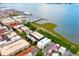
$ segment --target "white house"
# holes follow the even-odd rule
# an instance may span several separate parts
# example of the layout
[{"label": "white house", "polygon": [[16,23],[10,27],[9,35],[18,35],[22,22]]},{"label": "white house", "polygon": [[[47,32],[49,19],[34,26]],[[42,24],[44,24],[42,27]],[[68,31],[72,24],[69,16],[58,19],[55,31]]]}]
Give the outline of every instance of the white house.
[{"label": "white house", "polygon": [[26,32],[28,34],[32,32],[32,30],[31,30],[27,27],[21,24],[14,27],[15,28],[19,31],[22,32]]},{"label": "white house", "polygon": [[30,30],[24,31],[28,34],[29,34],[33,32],[33,31],[29,29]]},{"label": "white house", "polygon": [[29,35],[26,35],[28,38],[34,42],[38,41],[33,37]]},{"label": "white house", "polygon": [[14,28],[18,28],[23,26],[25,26],[21,24],[19,25],[14,26]]},{"label": "white house", "polygon": [[29,30],[29,28],[25,26],[24,26],[20,28],[24,30]]},{"label": "white house", "polygon": [[31,33],[27,35],[28,38],[34,42],[41,40],[44,36],[41,34],[37,32],[32,32],[31,30],[27,30],[26,33],[28,32]]},{"label": "white house", "polygon": [[26,55],[27,56],[33,56],[31,52]]},{"label": "white house", "polygon": [[21,18],[22,17],[16,16],[12,18],[17,22],[22,23],[23,22]]},{"label": "white house", "polygon": [[6,35],[10,38],[12,38],[13,36],[17,36],[17,33],[15,32],[10,32],[10,33]]},{"label": "white house", "polygon": [[19,28],[21,29],[21,30],[25,32],[31,29],[27,28],[29,27],[24,26]]},{"label": "white house", "polygon": [[58,51],[59,52],[63,53],[62,54],[62,55],[66,52],[66,48],[62,46],[61,46]]},{"label": "white house", "polygon": [[14,36],[16,37],[12,37],[11,40],[14,41],[21,39],[21,37],[19,36]]},{"label": "white house", "polygon": [[0,46],[1,46],[5,43],[7,43],[7,41],[5,40],[0,42]]},{"label": "white house", "polygon": [[52,53],[52,56],[59,56],[59,54],[57,53]]},{"label": "white house", "polygon": [[38,40],[42,39],[44,36],[41,34],[37,32],[33,32],[29,34],[31,36]]},{"label": "white house", "polygon": [[37,47],[41,49],[45,48],[47,45],[51,43],[51,40],[47,38],[46,38],[42,39],[42,40],[37,42]]}]

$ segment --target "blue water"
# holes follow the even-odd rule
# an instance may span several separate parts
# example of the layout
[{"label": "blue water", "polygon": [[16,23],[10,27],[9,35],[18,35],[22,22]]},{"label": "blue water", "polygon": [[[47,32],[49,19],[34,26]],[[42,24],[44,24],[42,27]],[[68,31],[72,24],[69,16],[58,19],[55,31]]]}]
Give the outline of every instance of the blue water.
[{"label": "blue water", "polygon": [[55,31],[59,33],[59,34],[63,36],[69,40],[77,44],[79,44],[79,4],[69,4],[71,5],[67,4],[21,4],[23,3],[17,4],[10,4],[6,3],[8,4],[0,4],[0,7],[5,7],[12,8],[24,11],[27,11],[31,13],[36,16],[41,17],[47,18],[50,20],[48,21],[54,23],[58,25],[58,27],[54,29]]}]

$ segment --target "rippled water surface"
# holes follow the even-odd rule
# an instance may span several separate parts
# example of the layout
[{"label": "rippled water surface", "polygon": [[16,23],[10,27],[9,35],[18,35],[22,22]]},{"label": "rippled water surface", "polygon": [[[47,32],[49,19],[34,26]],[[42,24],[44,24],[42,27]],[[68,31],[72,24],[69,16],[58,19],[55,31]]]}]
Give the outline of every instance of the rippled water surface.
[{"label": "rippled water surface", "polygon": [[18,10],[27,11],[31,13],[36,16],[40,17],[44,17],[49,19],[49,23],[50,22],[57,24],[58,26],[59,27],[55,28],[55,31],[59,33],[59,34],[63,36],[69,40],[75,43],[79,44],[79,4],[25,4],[19,3],[21,4],[0,4],[0,7],[4,7],[18,9]]}]

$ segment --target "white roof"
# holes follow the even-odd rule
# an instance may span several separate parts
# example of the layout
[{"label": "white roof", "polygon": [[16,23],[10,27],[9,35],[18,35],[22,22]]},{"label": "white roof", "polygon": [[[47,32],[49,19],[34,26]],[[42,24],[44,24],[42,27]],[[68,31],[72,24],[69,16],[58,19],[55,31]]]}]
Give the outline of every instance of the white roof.
[{"label": "white roof", "polygon": [[15,42],[5,46],[4,47],[0,49],[1,53],[1,55],[12,55],[10,54],[15,53],[19,50],[26,47],[29,47],[29,43],[23,39],[19,40]]},{"label": "white roof", "polygon": [[21,39],[21,37],[19,36],[14,36],[16,37],[12,37],[10,41],[5,40],[0,42],[0,45],[3,46],[4,46],[17,40]]},{"label": "white roof", "polygon": [[62,46],[58,49],[65,51],[66,49],[66,48]]},{"label": "white roof", "polygon": [[26,30],[31,33],[33,32],[33,31],[29,29],[30,30]]},{"label": "white roof", "polygon": [[26,27],[21,27],[21,29],[25,31],[30,29]]},{"label": "white roof", "polygon": [[24,26],[20,28],[24,28],[28,30],[29,28],[25,26]]},{"label": "white roof", "polygon": [[14,19],[8,18],[4,18],[4,20],[12,20]]},{"label": "white roof", "polygon": [[34,42],[37,41],[36,39],[29,35],[27,35],[28,38]]},{"label": "white roof", "polygon": [[10,39],[13,41],[18,40],[22,37],[18,36],[13,37]]},{"label": "white roof", "polygon": [[59,54],[57,53],[52,53],[52,56],[59,56]]},{"label": "white roof", "polygon": [[38,42],[40,45],[44,45],[49,43],[47,42],[51,42],[51,40],[47,38],[45,38]]},{"label": "white roof", "polygon": [[47,38],[45,38],[40,41],[38,41],[37,45],[40,49],[40,47],[43,48],[47,45],[50,44],[51,40]]},{"label": "white roof", "polygon": [[10,18],[6,18],[0,21],[5,24],[14,22],[16,21]]},{"label": "white roof", "polygon": [[27,56],[33,56],[31,52],[26,55]]},{"label": "white roof", "polygon": [[10,38],[12,38],[12,37],[17,35],[18,34],[14,32],[10,32],[10,33],[6,35]]},{"label": "white roof", "polygon": [[41,40],[43,43],[47,43],[48,41],[52,41],[50,39],[46,38],[45,38]]},{"label": "white roof", "polygon": [[61,46],[58,44],[57,44],[56,43],[57,47]]},{"label": "white roof", "polygon": [[66,48],[61,46],[59,49],[59,53],[60,52],[63,54],[66,50]]},{"label": "white roof", "polygon": [[38,39],[42,39],[40,38],[45,37],[43,35],[37,32],[33,32],[30,34]]},{"label": "white roof", "polygon": [[40,45],[44,45],[47,44],[49,44],[47,43],[52,41],[46,38],[45,38],[38,42]]},{"label": "white roof", "polygon": [[15,19],[19,16],[14,16],[13,19]]},{"label": "white roof", "polygon": [[27,14],[31,14],[29,12],[26,11],[23,13]]},{"label": "white roof", "polygon": [[7,27],[6,26],[2,26],[3,29],[7,29]]},{"label": "white roof", "polygon": [[7,29],[7,27],[5,26],[0,26],[0,29],[3,30],[3,29]]},{"label": "white roof", "polygon": [[27,34],[32,33],[32,30],[28,29],[30,30],[25,31]]},{"label": "white roof", "polygon": [[19,19],[26,16],[22,15],[18,15],[20,16],[14,16],[13,19]]},{"label": "white roof", "polygon": [[12,18],[16,21],[22,22],[22,21],[21,17],[16,16]]},{"label": "white roof", "polygon": [[23,26],[25,25],[19,24],[21,25],[16,25],[15,28],[18,28]]},{"label": "white roof", "polygon": [[2,26],[0,26],[0,29],[2,29]]},{"label": "white roof", "polygon": [[18,16],[13,16],[13,18],[16,18]]},{"label": "white roof", "polygon": [[8,41],[5,40],[3,41],[1,41],[0,44],[1,45],[6,43]]}]

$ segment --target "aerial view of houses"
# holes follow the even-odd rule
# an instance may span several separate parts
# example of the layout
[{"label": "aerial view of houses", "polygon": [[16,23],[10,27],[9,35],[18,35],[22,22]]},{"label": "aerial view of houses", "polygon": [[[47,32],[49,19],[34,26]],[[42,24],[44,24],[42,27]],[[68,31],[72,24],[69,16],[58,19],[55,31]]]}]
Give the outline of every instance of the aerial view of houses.
[{"label": "aerial view of houses", "polygon": [[[33,21],[30,21],[28,17],[28,16],[31,17],[32,15],[32,14],[17,10],[9,8],[4,8],[0,9],[0,56],[74,56],[79,55],[79,46],[74,43],[71,42],[67,40],[61,36],[57,33],[53,31],[51,31],[51,27],[53,28],[57,25],[53,24],[49,23],[50,22],[46,23],[40,24],[36,22],[37,20]],[[38,17],[38,21],[42,19],[45,19],[43,18],[39,18]]]}]

